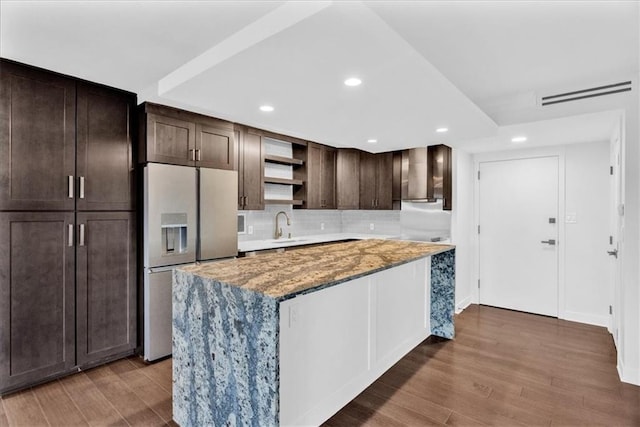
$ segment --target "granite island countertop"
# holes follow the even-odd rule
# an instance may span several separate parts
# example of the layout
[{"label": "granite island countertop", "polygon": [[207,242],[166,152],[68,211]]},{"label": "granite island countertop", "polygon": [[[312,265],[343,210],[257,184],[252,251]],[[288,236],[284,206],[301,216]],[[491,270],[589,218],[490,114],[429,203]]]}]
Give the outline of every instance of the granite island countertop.
[{"label": "granite island countertop", "polygon": [[279,300],[289,299],[297,295],[314,291],[359,277],[453,249],[454,245],[449,245],[392,240],[371,239],[303,248],[281,253],[271,253],[253,257],[232,259],[211,263],[184,267],[179,270],[251,291]]}]

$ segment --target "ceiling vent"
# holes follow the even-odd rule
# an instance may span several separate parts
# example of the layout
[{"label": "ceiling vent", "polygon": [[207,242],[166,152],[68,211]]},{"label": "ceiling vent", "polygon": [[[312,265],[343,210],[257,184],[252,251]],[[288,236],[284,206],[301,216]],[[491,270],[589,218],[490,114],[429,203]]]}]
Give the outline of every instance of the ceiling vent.
[{"label": "ceiling vent", "polygon": [[631,81],[622,82],[586,89],[553,95],[545,96],[540,99],[541,106],[545,106],[595,97],[630,91],[632,90]]}]

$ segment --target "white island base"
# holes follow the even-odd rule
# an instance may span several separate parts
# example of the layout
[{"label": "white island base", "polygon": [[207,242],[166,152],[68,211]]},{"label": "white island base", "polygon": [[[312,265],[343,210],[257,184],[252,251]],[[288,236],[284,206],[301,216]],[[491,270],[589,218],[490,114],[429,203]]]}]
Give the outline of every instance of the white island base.
[{"label": "white island base", "polygon": [[430,257],[366,276],[312,293],[284,301],[280,305],[280,425],[285,426],[320,425],[354,398],[411,350],[430,335]]}]

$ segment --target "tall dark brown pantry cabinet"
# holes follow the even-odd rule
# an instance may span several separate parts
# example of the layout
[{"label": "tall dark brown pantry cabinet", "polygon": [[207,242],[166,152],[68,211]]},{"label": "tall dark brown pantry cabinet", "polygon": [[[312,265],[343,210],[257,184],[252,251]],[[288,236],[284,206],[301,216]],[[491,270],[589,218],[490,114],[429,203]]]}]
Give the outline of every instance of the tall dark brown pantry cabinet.
[{"label": "tall dark brown pantry cabinet", "polygon": [[136,199],[132,133],[136,98],[134,94],[5,60],[0,61],[0,394],[12,391],[133,353],[136,343]]}]

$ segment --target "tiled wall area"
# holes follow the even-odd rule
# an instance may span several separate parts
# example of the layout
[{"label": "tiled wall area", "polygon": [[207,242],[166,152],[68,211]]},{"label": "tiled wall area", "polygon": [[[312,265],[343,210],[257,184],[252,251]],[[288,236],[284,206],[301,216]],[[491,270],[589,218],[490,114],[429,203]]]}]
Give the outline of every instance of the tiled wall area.
[{"label": "tiled wall area", "polygon": [[292,237],[311,235],[342,233],[375,234],[389,236],[429,237],[434,236],[441,236],[448,237],[450,233],[450,212],[444,212],[423,204],[416,206],[409,204],[403,204],[402,211],[332,210],[310,210],[294,209],[289,205],[267,205],[263,211],[244,211],[240,213],[245,215],[246,232],[238,236],[239,241],[274,239],[275,235],[275,216],[280,211],[284,211],[291,220],[291,225],[286,225],[286,218],[281,214],[279,224],[283,232],[282,236],[286,238],[290,232]]}]

